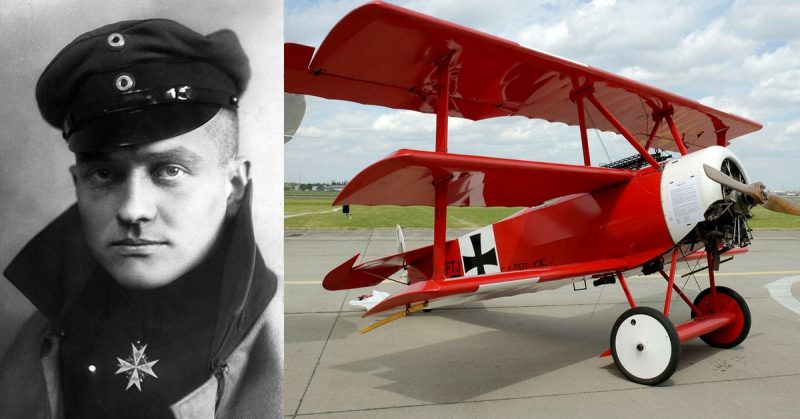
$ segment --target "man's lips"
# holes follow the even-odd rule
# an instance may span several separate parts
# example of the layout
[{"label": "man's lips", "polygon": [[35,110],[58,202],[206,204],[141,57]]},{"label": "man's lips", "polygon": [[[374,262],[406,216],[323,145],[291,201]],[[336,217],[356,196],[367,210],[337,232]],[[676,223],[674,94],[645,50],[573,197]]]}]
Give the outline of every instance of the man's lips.
[{"label": "man's lips", "polygon": [[126,239],[116,240],[111,242],[110,245],[113,246],[137,246],[156,245],[167,244],[167,241],[153,240],[145,239],[137,238],[139,239],[124,238]]},{"label": "man's lips", "polygon": [[117,240],[110,242],[109,247],[124,256],[147,256],[160,248],[160,247],[168,245],[167,241],[137,238],[135,239],[129,238]]}]

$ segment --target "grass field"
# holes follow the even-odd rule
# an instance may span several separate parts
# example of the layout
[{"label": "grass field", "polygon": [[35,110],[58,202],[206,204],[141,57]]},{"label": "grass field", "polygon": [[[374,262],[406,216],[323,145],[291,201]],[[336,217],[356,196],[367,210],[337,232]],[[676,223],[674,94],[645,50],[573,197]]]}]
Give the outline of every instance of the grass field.
[{"label": "grass field", "polygon": [[[754,229],[800,229],[800,217],[777,213],[767,210],[761,207],[757,207],[753,209],[754,218],[748,221],[748,225]],[[800,199],[794,198],[793,201],[800,203]]]},{"label": "grass field", "polygon": [[[287,191],[285,195],[284,224],[286,229],[354,229],[393,228],[397,223],[406,228],[433,228],[433,208],[417,206],[410,207],[388,206],[367,207],[355,205],[350,207],[351,217],[344,217],[339,206],[335,208],[330,205],[337,194],[330,192],[305,192]],[[516,212],[520,208],[462,208],[450,207],[448,211],[448,228],[477,228],[500,220]],[[752,229],[800,229],[800,218],[768,211],[756,206],[753,211],[755,217],[748,222]]]}]

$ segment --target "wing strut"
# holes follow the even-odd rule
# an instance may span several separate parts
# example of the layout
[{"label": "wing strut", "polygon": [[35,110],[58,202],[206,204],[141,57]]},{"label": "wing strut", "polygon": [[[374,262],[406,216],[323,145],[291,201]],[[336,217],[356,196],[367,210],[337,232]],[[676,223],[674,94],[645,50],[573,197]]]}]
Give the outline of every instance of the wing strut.
[{"label": "wing strut", "polygon": [[[577,105],[579,123],[584,163],[585,166],[591,166],[590,153],[588,139],[587,126],[585,116],[585,111],[583,97],[582,95],[578,95],[575,101]],[[574,90],[580,89],[578,83],[573,77],[572,81]]]},{"label": "wing strut", "polygon": [[594,95],[595,88],[591,83],[570,92],[570,99],[577,102],[584,97],[601,113],[608,122],[612,124],[615,128],[636,150],[651,166],[657,169],[659,168],[659,164],[635,138],[628,130]]},{"label": "wing strut", "polygon": [[623,136],[651,166],[657,169],[659,168],[658,162],[644,149],[627,129],[603,104],[599,102],[592,92],[586,94],[587,98],[594,106]]},{"label": "wing strut", "polygon": [[653,127],[648,137],[648,140],[644,148],[647,150],[649,150],[654,139],[657,133],[663,118],[659,115],[655,118]]},{"label": "wing strut", "polygon": [[[447,201],[448,176],[444,173],[433,173],[435,193],[434,206],[434,231],[432,280],[441,280],[445,279],[445,257],[446,235]],[[450,77],[449,69],[452,52],[439,60],[437,69],[438,85],[438,93],[436,105],[436,152],[446,153],[447,149]]]},{"label": "wing strut", "polygon": [[665,114],[665,118],[670,129],[675,142],[679,149],[682,156],[688,154],[686,147],[678,132],[677,128],[675,125],[670,113]]}]

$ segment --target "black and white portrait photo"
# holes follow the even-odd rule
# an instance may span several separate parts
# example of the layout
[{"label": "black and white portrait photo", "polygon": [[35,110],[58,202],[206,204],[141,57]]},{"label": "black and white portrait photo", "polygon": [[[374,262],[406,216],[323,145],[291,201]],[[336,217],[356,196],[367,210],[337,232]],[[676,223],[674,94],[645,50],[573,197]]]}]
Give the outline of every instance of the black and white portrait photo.
[{"label": "black and white portrait photo", "polygon": [[282,417],[283,373],[282,105],[282,2],[273,0],[237,2],[205,1],[146,2],[85,0],[4,4],[2,15],[2,130],[0,134],[0,211],[0,267],[5,275],[0,284],[0,418],[183,417]]}]

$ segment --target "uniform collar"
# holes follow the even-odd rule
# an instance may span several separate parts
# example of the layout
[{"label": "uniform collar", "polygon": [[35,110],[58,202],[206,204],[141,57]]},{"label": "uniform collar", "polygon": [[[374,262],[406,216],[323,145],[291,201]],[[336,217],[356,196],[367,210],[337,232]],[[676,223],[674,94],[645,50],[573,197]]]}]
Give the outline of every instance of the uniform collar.
[{"label": "uniform collar", "polygon": [[[74,204],[35,236],[19,253],[4,272],[5,276],[16,286],[51,323],[58,330],[67,311],[102,268],[92,255],[85,238],[77,206]],[[214,363],[218,364],[230,354],[274,296],[277,284],[276,276],[265,266],[256,244],[252,224],[252,183],[247,186],[241,207],[232,224],[232,235],[225,254],[219,309],[213,344]]]}]

